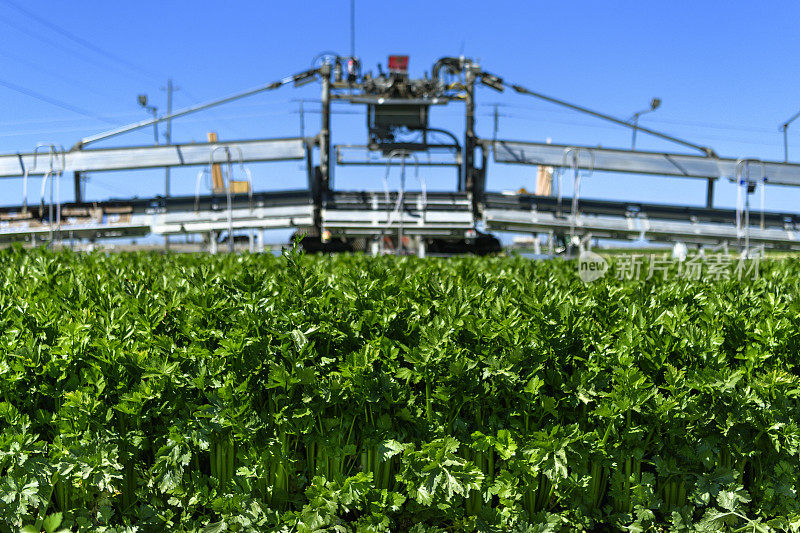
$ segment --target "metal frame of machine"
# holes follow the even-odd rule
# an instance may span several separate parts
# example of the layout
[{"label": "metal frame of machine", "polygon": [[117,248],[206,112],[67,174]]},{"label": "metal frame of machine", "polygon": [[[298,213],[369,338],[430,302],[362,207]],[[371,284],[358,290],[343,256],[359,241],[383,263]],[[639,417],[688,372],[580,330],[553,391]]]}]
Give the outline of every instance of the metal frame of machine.
[{"label": "metal frame of machine", "polygon": [[[70,151],[54,145],[39,145],[33,152],[0,155],[0,178],[22,178],[22,205],[0,208],[0,242],[17,241],[50,242],[62,238],[91,239],[144,235],[209,234],[209,243],[216,243],[219,235],[226,232],[232,250],[234,233],[269,228],[295,228],[306,233],[305,248],[324,251],[392,248],[424,254],[426,250],[484,253],[499,250],[499,242],[479,229],[558,235],[565,243],[586,241],[586,237],[680,241],[701,244],[738,243],[748,248],[751,244],[800,249],[799,215],[763,212],[750,214],[750,195],[771,185],[800,186],[800,165],[718,157],[711,149],[506,82],[468,58],[444,57],[433,65],[430,77],[409,78],[406,56],[391,56],[388,73],[363,73],[357,57],[322,56],[311,69],[247,91],[82,139]],[[93,149],[89,144],[290,84],[298,86],[317,80],[321,86],[321,128],[314,137]],[[475,129],[475,93],[479,84],[500,92],[507,88],[645,133],[696,151],[697,155],[479,139]],[[81,198],[80,173],[129,169],[227,165],[225,195],[200,195],[200,175],[195,196],[86,202]],[[580,179],[593,171],[614,172],[708,180],[706,207],[695,207],[579,199]],[[560,180],[569,174],[574,181],[573,198],[546,196],[486,192],[487,162],[492,152],[497,163],[554,167]],[[248,191],[247,195],[232,190],[231,168],[250,162],[305,160],[309,188],[291,192]],[[363,145],[332,145],[331,104],[337,100],[366,106],[368,141]],[[371,165],[384,167],[384,191],[335,191],[331,182],[333,165]],[[430,125],[430,107],[463,102],[465,122],[463,137]],[[422,167],[453,167],[457,185],[452,193],[428,193]],[[721,178],[737,182],[740,197],[735,210],[713,208],[714,183]],[[75,202],[59,203],[61,179],[65,173],[73,174]],[[39,204],[28,204],[28,182],[32,176],[42,176]],[[400,168],[402,186],[397,190],[388,190],[388,169]],[[412,171],[417,190],[406,189],[406,173]],[[433,132],[449,137],[447,143],[433,142]]]}]

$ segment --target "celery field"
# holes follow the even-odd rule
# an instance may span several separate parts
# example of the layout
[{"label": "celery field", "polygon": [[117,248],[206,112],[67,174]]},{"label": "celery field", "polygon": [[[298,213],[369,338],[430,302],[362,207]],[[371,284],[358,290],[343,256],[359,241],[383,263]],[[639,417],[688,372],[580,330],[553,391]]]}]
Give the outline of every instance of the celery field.
[{"label": "celery field", "polygon": [[572,261],[530,261],[519,257],[430,259],[355,256],[245,255],[82,254],[13,248],[0,250],[0,532],[33,531],[361,532],[548,531],[800,531],[800,299],[800,260],[762,261],[758,279],[690,280],[680,278],[620,281],[611,276],[583,284]]}]

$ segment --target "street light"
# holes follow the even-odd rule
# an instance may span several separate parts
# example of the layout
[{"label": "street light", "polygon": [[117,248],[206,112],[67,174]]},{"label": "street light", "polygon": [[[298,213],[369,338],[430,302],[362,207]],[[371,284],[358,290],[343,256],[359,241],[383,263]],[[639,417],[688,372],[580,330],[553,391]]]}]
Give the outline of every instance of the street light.
[{"label": "street light", "polygon": [[[148,104],[148,98],[146,94],[138,94],[137,100],[140,106],[152,114],[154,119],[158,118],[157,117],[157,107]],[[155,144],[158,145],[159,144],[158,135],[158,126],[156,121],[153,125],[154,127],[154,134]]]},{"label": "street light", "polygon": [[634,113],[629,121],[633,123],[634,128],[632,134],[632,150],[635,150],[636,135],[637,133],[639,117],[644,114],[654,111],[660,107],[661,103],[661,98],[654,97],[651,101],[650,108]]},{"label": "street light", "polygon": [[787,134],[788,127],[792,122],[800,116],[800,110],[788,120],[784,123],[778,128],[783,130],[784,141],[785,157],[785,162],[788,162],[788,132]]}]

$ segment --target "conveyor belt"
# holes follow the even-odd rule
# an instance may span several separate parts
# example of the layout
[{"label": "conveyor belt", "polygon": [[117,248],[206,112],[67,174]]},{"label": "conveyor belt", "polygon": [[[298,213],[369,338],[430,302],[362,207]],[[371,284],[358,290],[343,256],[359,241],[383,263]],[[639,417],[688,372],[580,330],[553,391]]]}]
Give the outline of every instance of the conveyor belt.
[{"label": "conveyor belt", "polygon": [[[324,201],[324,208],[332,210],[381,210],[392,209],[396,204],[398,196],[398,191],[390,191],[388,195],[388,202],[384,191],[336,191],[327,196]],[[471,203],[468,196],[464,193],[440,192],[430,192],[423,194],[417,191],[409,191],[404,193],[404,205],[415,207],[424,204],[427,210],[438,211],[462,211],[471,212]]]},{"label": "conveyor belt", "polygon": [[[228,221],[227,197],[220,195],[161,197],[61,205],[61,236],[81,238],[128,237],[152,233],[166,235],[189,233],[224,232],[229,229],[308,228],[313,226],[315,216],[312,195],[307,189],[234,195]],[[530,233],[551,231],[566,234],[573,230],[578,234],[619,239],[644,238],[655,241],[682,241],[703,243],[734,242],[742,237],[735,227],[736,213],[731,209],[725,209],[586,199],[580,201],[578,217],[571,217],[571,198],[563,198],[560,205],[556,198],[514,194],[486,193],[482,208],[486,229]],[[401,206],[397,205],[398,192],[390,192],[388,199],[383,191],[347,191],[325,194],[319,215],[322,229],[341,237],[377,235],[402,229],[404,233],[434,237],[463,238],[475,229],[471,200],[468,194],[444,192],[405,192]],[[0,208],[0,241],[46,239],[50,236],[49,206],[34,205],[23,212],[22,206]],[[776,212],[764,212],[764,229],[760,227],[760,213],[753,211],[750,218],[750,242],[780,247],[800,247],[800,235],[797,230],[800,215]]]},{"label": "conveyor belt", "polygon": [[[218,232],[234,229],[263,229],[305,227],[313,224],[313,203],[309,190],[253,193],[252,197],[242,194],[233,196],[231,204],[231,221],[228,220],[227,197],[219,195],[189,196],[124,200],[114,200],[92,203],[66,203],[61,205],[61,225],[53,224],[54,233],[64,238],[97,238],[141,236],[151,233],[166,235],[189,233]],[[44,240],[50,238],[49,206],[35,205],[24,210],[22,206],[0,208],[0,242],[27,240]]]},{"label": "conveyor belt", "polygon": [[[563,198],[560,207],[556,198],[525,195],[506,195],[491,193],[486,196],[484,211],[484,222],[488,230],[534,233],[551,231],[565,235],[573,231],[575,235],[617,239],[645,239],[651,241],[669,242],[680,241],[702,244],[717,244],[723,242],[742,242],[746,230],[736,230],[736,210],[592,200],[580,200],[577,217],[573,217],[571,211],[571,198]],[[750,212],[749,241],[753,244],[763,244],[776,247],[791,248],[800,247],[800,235],[797,224],[798,215],[769,212],[764,214],[764,229],[760,227],[760,213]]]},{"label": "conveyor belt", "polygon": [[392,191],[387,195],[382,191],[351,191],[349,192],[335,192],[328,195],[323,203],[321,215],[323,229],[337,236],[358,235],[375,235],[402,230],[405,234],[423,235],[433,237],[454,237],[461,238],[474,229],[475,223],[472,212],[472,204],[467,195],[463,193],[435,192],[424,194],[420,192],[404,192],[402,205],[398,204],[399,195],[397,191]]},{"label": "conveyor belt", "polygon": [[[738,232],[735,226],[714,223],[671,221],[636,217],[580,216],[573,221],[571,217],[559,216],[551,212],[529,212],[505,210],[491,210],[487,209],[484,214],[485,227],[489,230],[529,233],[553,232],[568,236],[572,230],[576,236],[624,240],[642,239],[653,242],[682,242],[703,244],[736,243],[744,242],[744,233]],[[761,244],[781,248],[800,248],[800,234],[795,230],[774,228],[762,229],[750,226],[749,241],[752,245]]]},{"label": "conveyor belt", "polygon": [[[734,209],[727,209],[634,202],[600,200],[594,199],[580,199],[578,208],[583,215],[626,217],[643,215],[651,219],[704,222],[731,225],[735,225],[736,213]],[[535,211],[555,213],[570,214],[572,198],[564,197],[560,205],[556,197],[514,194],[486,193],[485,198],[485,209],[501,209],[517,211]],[[764,212],[765,227],[795,227],[800,225],[800,215],[780,212]],[[761,218],[760,211],[751,210],[751,221],[753,225],[760,224]]]}]

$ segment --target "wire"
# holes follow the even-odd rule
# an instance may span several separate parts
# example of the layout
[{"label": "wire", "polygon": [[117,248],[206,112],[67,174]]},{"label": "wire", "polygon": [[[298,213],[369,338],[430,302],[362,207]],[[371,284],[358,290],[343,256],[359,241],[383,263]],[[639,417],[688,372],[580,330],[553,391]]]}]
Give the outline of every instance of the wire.
[{"label": "wire", "polygon": [[[185,87],[181,87],[181,91],[188,101],[195,105],[201,103],[201,100],[195,96],[192,92],[188,91]],[[199,121],[208,129],[209,132],[218,130],[212,123],[208,113],[204,118]],[[229,130],[235,132],[239,129],[225,118],[217,117],[214,119],[221,121]]]},{"label": "wire", "polygon": [[[678,120],[667,119],[655,117],[650,117],[647,122],[662,124],[669,124],[725,130],[734,130],[746,132],[771,133],[775,132],[774,128],[743,127],[739,125],[719,123]],[[557,108],[553,109],[545,105],[540,106],[498,103],[482,103],[478,106],[506,108],[535,111],[539,114],[574,115],[572,111]],[[493,114],[487,114],[483,116],[493,116]]]},{"label": "wire", "polygon": [[63,109],[114,125],[118,124],[118,122],[102,117],[91,112],[72,105],[50,97],[41,94],[13,83],[0,79],[0,85],[25,95],[61,108]]},{"label": "wire", "polygon": [[86,131],[86,127],[71,127],[69,128],[61,128],[53,129],[53,128],[33,130],[15,130],[12,132],[4,132],[0,133],[0,138],[24,137],[31,135],[54,134],[61,133],[84,132]]},{"label": "wire", "polygon": [[[6,19],[0,19],[0,23],[4,23],[9,27],[51,46],[57,50],[70,53],[79,58],[87,63],[94,65],[102,69],[107,70],[108,66],[105,62],[101,62],[92,57],[79,53],[75,50],[65,48],[62,44],[50,39],[46,38],[39,34],[24,27],[19,26]],[[122,74],[126,72],[120,69],[115,69]]]},{"label": "wire", "polygon": [[[70,117],[51,117],[26,120],[22,120],[4,121],[0,122],[0,127],[21,126],[27,125],[64,123],[71,124],[82,123],[86,121],[86,118]],[[107,119],[129,120],[140,115],[137,113],[126,112],[128,113],[108,114],[104,115]]]},{"label": "wire", "polygon": [[[549,118],[537,118],[516,114],[499,115],[510,119],[545,124],[578,126],[586,128],[598,129],[611,131],[614,130],[619,131],[618,127],[600,124],[594,124],[584,121],[556,120]],[[732,137],[716,135],[703,135],[701,139],[708,140],[718,140],[746,144],[757,144],[763,146],[774,146],[774,143],[754,141],[750,139]],[[494,113],[486,113],[484,114],[478,114],[478,116],[493,117]]]},{"label": "wire", "polygon": [[134,70],[155,80],[160,80],[167,76],[160,76],[156,77],[152,71],[107,51],[80,37],[75,35],[43,18],[19,5],[11,0],[1,0],[14,9],[75,43],[88,49],[111,60],[125,65]]},{"label": "wire", "polygon": [[[227,126],[230,131],[239,131],[242,125],[236,125],[229,120],[244,119],[251,119],[259,117],[269,117],[280,116],[289,117],[289,111],[276,113],[257,113],[230,115],[224,115],[189,118],[185,118],[181,119],[181,124],[200,124],[208,129],[208,131],[216,131],[219,124],[213,125],[218,122],[221,122]],[[0,133],[0,138],[15,137],[52,133],[61,133],[85,131],[86,127],[74,126],[76,127],[53,128],[25,130],[15,130],[12,132],[4,132]],[[23,125],[29,123],[49,123],[54,121],[44,120],[25,122],[24,121],[0,123],[0,126],[5,126],[18,124]],[[148,137],[152,142],[152,133],[144,130],[140,130],[136,132]],[[127,117],[131,115],[114,115],[112,116]],[[71,120],[65,119],[61,119],[61,121],[71,122]]]},{"label": "wire", "polygon": [[655,118],[650,118],[649,121],[657,123],[681,125],[698,127],[723,130],[732,130],[746,132],[769,133],[775,133],[774,128],[763,128],[745,127],[727,124],[721,124],[686,121]]},{"label": "wire", "polygon": [[0,56],[7,58],[37,70],[46,75],[54,78],[60,81],[69,83],[74,86],[82,88],[84,90],[106,98],[118,98],[119,94],[112,95],[110,92],[108,93],[97,91],[96,86],[91,86],[74,78],[58,73],[42,66],[42,64],[37,61],[30,61],[0,52]]},{"label": "wire", "polygon": [[[355,111],[335,110],[331,110],[329,114],[336,115],[365,115],[365,112],[361,111]],[[321,114],[322,112],[321,110],[307,109],[309,110],[304,110],[304,114]],[[295,110],[290,112],[293,114],[299,114],[300,112],[299,110]]]},{"label": "wire", "polygon": [[124,188],[120,188],[92,180],[91,182],[86,181],[87,186],[90,182],[93,187],[97,187],[105,190],[114,194],[122,195],[121,198],[133,198],[138,196],[131,191]]}]

